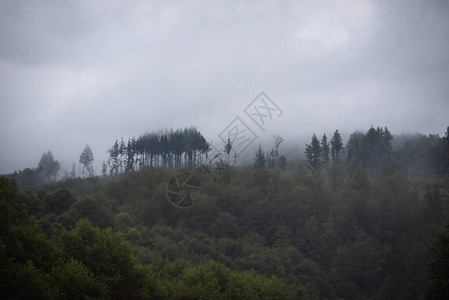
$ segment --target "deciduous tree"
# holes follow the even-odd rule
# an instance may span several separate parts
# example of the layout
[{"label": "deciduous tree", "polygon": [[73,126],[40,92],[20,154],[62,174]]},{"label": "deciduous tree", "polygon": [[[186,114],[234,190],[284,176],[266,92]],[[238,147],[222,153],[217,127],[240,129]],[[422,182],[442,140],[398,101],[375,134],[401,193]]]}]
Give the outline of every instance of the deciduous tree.
[{"label": "deciduous tree", "polygon": [[80,156],[79,162],[83,167],[83,172],[86,178],[89,177],[93,176],[93,168],[94,156],[92,151],[89,145],[87,144],[84,149]]}]

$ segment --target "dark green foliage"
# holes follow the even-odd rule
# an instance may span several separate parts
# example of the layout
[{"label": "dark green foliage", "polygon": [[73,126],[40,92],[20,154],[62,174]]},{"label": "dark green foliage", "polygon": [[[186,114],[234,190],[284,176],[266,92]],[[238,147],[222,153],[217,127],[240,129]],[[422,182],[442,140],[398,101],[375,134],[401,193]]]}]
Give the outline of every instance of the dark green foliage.
[{"label": "dark green foliage", "polygon": [[67,227],[73,227],[75,221],[80,219],[85,218],[89,219],[96,227],[105,228],[112,225],[112,220],[110,211],[109,211],[105,202],[106,200],[100,197],[86,196],[77,200],[70,208],[66,215],[69,217],[68,223],[63,224]]},{"label": "dark green foliage", "polygon": [[0,238],[3,254],[18,263],[26,263],[27,260],[31,260],[38,267],[47,266],[50,253],[50,247],[45,239],[44,235],[40,231],[37,222],[29,216],[24,204],[20,202],[19,193],[17,189],[9,180],[4,177],[0,177],[0,210],[2,214],[0,221]]},{"label": "dark green foliage", "polygon": [[45,205],[44,211],[47,213],[53,213],[57,215],[59,215],[63,213],[68,210],[71,205],[75,202],[75,199],[73,195],[69,190],[65,189],[61,189],[57,191],[53,193],[52,193],[46,197],[44,205]]},{"label": "dark green foliage", "polygon": [[0,222],[0,298],[13,297],[23,298],[30,297],[39,299],[43,298],[48,286],[41,268],[48,268],[51,263],[50,259],[52,251],[51,247],[39,229],[37,222],[29,216],[24,205],[20,202],[18,189],[5,177],[0,177],[0,210],[2,214]]},{"label": "dark green foliage", "polygon": [[[447,299],[448,227],[444,233],[437,235],[449,219],[449,178],[443,175],[447,137],[429,136],[410,138],[392,148],[388,128],[374,128],[351,135],[345,149],[337,130],[331,141],[332,161],[325,158],[329,155],[327,137],[320,141],[315,137],[307,147],[312,176],[301,167],[293,174],[282,172],[275,165],[280,139],[266,157],[260,146],[258,152],[265,160],[256,167],[239,168],[223,162],[223,169],[213,178],[206,175],[203,168],[194,169],[203,187],[201,201],[192,209],[177,209],[168,202],[166,191],[168,181],[175,173],[159,166],[192,168],[201,162],[203,153],[195,147],[195,131],[185,130],[145,136],[114,144],[110,165],[113,174],[129,172],[125,175],[103,178],[69,179],[40,186],[38,190],[19,191],[10,180],[0,177],[0,235],[0,298],[55,299],[111,298],[120,299],[309,299],[309,294],[314,299],[425,299]],[[440,175],[421,177],[410,177],[405,174]],[[413,157],[412,149],[422,149]],[[322,168],[328,160],[329,170]]]},{"label": "dark green foliage", "polygon": [[437,234],[437,239],[433,241],[432,246],[432,251],[434,255],[434,258],[430,265],[429,276],[429,283],[427,287],[426,294],[427,299],[449,299],[449,222],[444,233]]},{"label": "dark green foliage", "polygon": [[[65,257],[74,259],[82,263],[97,278],[106,286],[110,289],[109,296],[118,299],[123,299],[138,298],[146,275],[136,262],[132,256],[132,249],[130,245],[126,243],[121,235],[113,233],[110,228],[102,231],[94,227],[86,219],[79,222],[74,230],[64,233],[61,238],[62,248]],[[100,288],[97,284],[96,289]]]},{"label": "dark green foliage", "polygon": [[101,189],[104,183],[99,177],[92,177],[88,178],[70,178],[62,180],[58,182],[46,184],[41,187],[50,192],[55,192],[61,189],[65,189],[70,191],[74,196],[75,198],[83,196],[100,192]]},{"label": "dark green foliage", "polygon": [[233,271],[219,263],[212,261],[208,261],[196,267],[191,267],[181,268],[175,276],[174,280],[163,280],[161,283],[163,290],[164,298],[177,299],[305,299],[305,292],[302,288],[287,285],[275,277],[268,278],[256,275],[253,273],[240,273]]},{"label": "dark green foliage", "polygon": [[49,280],[52,284],[53,293],[52,297],[63,299],[68,299],[99,298],[104,298],[108,293],[108,285],[95,278],[94,274],[84,265],[79,261],[73,258],[69,258],[66,262],[60,261],[53,267],[49,276]]},{"label": "dark green foliage", "polygon": [[37,268],[31,260],[28,260],[24,263],[19,263],[9,260],[5,265],[3,262],[0,270],[0,277],[2,278],[0,282],[0,297],[3,299],[48,299],[51,294],[49,291],[51,285],[48,279],[48,274]]}]

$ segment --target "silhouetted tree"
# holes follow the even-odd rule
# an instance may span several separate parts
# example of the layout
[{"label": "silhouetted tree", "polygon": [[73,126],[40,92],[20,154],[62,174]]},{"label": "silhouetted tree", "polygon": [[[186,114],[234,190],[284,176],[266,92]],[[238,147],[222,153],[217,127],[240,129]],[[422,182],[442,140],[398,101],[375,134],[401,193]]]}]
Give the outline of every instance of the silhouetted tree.
[{"label": "silhouetted tree", "polygon": [[228,138],[227,142],[224,147],[224,151],[227,155],[227,163],[229,166],[230,162],[230,155],[232,148],[232,144],[229,138]]},{"label": "silhouetted tree", "polygon": [[328,143],[326,134],[324,134],[321,141],[321,145],[322,159],[323,164],[327,172],[329,166],[330,158],[330,152],[329,143]]},{"label": "silhouetted tree", "polygon": [[89,145],[87,144],[84,149],[80,156],[79,162],[83,167],[83,173],[85,177],[89,177],[93,176],[94,171],[93,170],[94,155]]},{"label": "silhouetted tree", "polygon": [[128,141],[126,149],[126,157],[125,174],[134,170],[134,166],[135,148],[135,142],[134,137],[132,140],[128,139]]},{"label": "silhouetted tree", "polygon": [[58,161],[54,159],[52,154],[51,151],[47,151],[49,152],[44,153],[41,158],[38,165],[38,172],[42,174],[42,179],[43,177],[44,182],[47,182],[56,180],[57,175],[59,170],[60,170],[60,165]]},{"label": "silhouetted tree", "polygon": [[311,139],[311,144],[306,144],[305,155],[306,153],[306,163],[308,167],[312,172],[315,175],[321,168],[323,164],[322,155],[322,151],[320,143],[315,134],[314,133]]},{"label": "silhouetted tree", "polygon": [[119,145],[118,140],[108,151],[110,156],[108,162],[110,167],[111,173],[117,173],[121,166],[125,166],[125,171],[129,172],[133,170],[142,169],[155,166],[161,166],[170,168],[174,167],[175,169],[184,167],[193,168],[202,163],[204,154],[205,156],[210,148],[206,140],[195,127],[181,129],[175,131],[171,130],[167,133],[161,133],[157,134],[153,132],[142,135],[137,139],[133,138],[126,144],[122,141]]},{"label": "silhouetted tree", "polygon": [[254,163],[254,167],[255,169],[259,169],[263,167],[265,167],[265,156],[264,151],[263,153],[260,143],[258,149],[259,150],[257,150]]},{"label": "silhouetted tree", "polygon": [[442,139],[442,144],[443,152],[442,156],[443,164],[443,173],[449,173],[449,126],[448,126],[444,136]]},{"label": "silhouetted tree", "polygon": [[126,152],[127,148],[123,138],[122,136],[119,146],[118,151],[119,149],[119,173],[122,173],[123,171],[123,167],[125,166],[125,162]]},{"label": "silhouetted tree", "polygon": [[340,154],[343,149],[343,141],[340,134],[337,129],[334,133],[334,134],[331,140],[331,151],[332,161],[334,162],[338,162],[340,158]]},{"label": "silhouetted tree", "polygon": [[282,137],[278,135],[276,135],[273,137],[274,141],[274,146],[272,150],[270,152],[268,158],[268,167],[272,169],[275,168],[279,167],[279,147],[280,145],[283,141]]},{"label": "silhouetted tree", "polygon": [[109,159],[108,161],[110,169],[110,175],[117,175],[119,171],[120,163],[120,149],[119,145],[118,140],[116,140],[114,145],[108,150],[109,155]]},{"label": "silhouetted tree", "polygon": [[363,142],[365,135],[362,131],[358,131],[351,134],[346,146],[347,152],[347,162],[349,177],[351,177],[363,164],[364,159]]}]

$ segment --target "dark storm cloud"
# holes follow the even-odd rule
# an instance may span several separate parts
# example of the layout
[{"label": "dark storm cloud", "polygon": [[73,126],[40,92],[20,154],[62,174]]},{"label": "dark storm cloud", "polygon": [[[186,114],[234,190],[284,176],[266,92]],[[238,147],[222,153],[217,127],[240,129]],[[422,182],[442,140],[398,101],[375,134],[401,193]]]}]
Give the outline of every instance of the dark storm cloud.
[{"label": "dark storm cloud", "polygon": [[269,139],[271,134],[280,133],[287,139],[308,138],[312,132],[330,134],[337,128],[346,133],[373,125],[387,126],[394,132],[444,133],[449,107],[449,9],[447,1],[290,1],[208,2],[108,1],[1,1],[0,9],[0,173],[35,166],[44,151],[51,150],[56,159],[62,160],[64,169],[76,162],[85,144],[90,143],[97,161],[97,168],[106,157],[106,150],[117,138],[137,136],[145,131],[196,125],[211,140],[218,141],[217,135],[237,116],[244,116],[243,109],[263,89],[284,111],[282,117],[259,136]]}]

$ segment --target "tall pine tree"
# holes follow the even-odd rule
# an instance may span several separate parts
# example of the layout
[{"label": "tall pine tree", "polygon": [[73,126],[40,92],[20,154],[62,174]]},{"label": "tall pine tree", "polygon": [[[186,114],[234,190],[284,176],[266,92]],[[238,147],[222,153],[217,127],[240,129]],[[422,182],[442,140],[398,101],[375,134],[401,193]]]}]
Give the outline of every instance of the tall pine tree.
[{"label": "tall pine tree", "polygon": [[323,163],[322,158],[322,151],[320,143],[315,134],[314,133],[311,140],[311,144],[306,144],[306,148],[305,152],[306,156],[306,163],[308,167],[312,172],[314,175],[318,172],[319,172],[321,168]]},{"label": "tall pine tree", "polygon": [[339,162],[340,158],[340,153],[342,152],[343,148],[343,141],[341,136],[337,129],[334,133],[334,134],[331,140],[331,151],[332,161],[335,162]]}]

